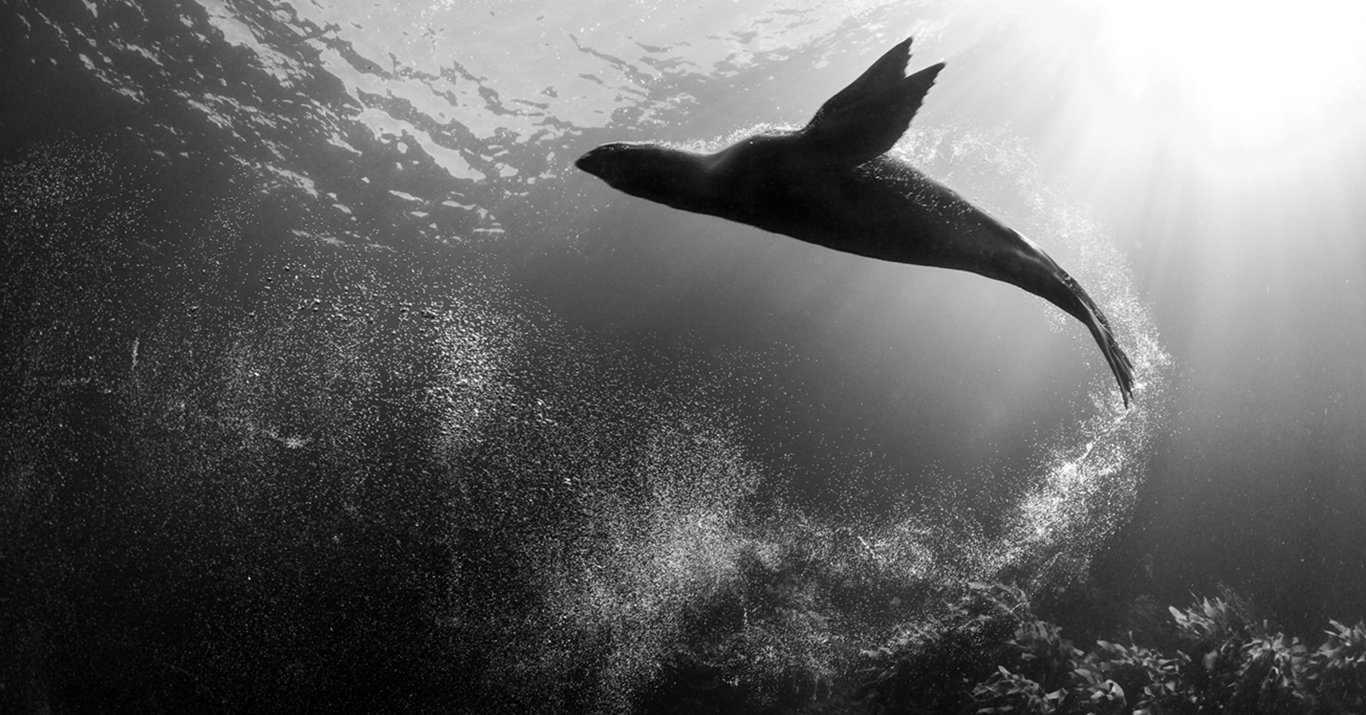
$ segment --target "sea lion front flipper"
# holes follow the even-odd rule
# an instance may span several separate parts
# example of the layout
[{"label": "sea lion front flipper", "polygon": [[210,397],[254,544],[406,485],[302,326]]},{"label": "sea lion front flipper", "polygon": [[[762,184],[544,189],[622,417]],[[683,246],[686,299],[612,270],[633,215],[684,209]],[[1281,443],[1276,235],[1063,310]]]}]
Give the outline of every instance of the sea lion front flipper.
[{"label": "sea lion front flipper", "polygon": [[887,52],[852,83],[825,102],[801,133],[801,139],[810,149],[844,165],[856,166],[890,150],[905,132],[944,63],[938,63],[906,77],[905,71],[910,55],[911,38],[907,38]]}]

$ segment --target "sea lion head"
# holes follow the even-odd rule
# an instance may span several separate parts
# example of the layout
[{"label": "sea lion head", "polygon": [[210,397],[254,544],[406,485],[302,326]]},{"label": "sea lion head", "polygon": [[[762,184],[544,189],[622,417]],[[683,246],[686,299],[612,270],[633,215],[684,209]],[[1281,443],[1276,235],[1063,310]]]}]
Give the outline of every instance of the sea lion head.
[{"label": "sea lion head", "polygon": [[655,144],[635,143],[610,143],[592,149],[575,162],[578,168],[601,179],[614,188],[628,194],[678,208],[697,210],[696,202],[708,193],[708,182],[704,163],[700,155]]}]

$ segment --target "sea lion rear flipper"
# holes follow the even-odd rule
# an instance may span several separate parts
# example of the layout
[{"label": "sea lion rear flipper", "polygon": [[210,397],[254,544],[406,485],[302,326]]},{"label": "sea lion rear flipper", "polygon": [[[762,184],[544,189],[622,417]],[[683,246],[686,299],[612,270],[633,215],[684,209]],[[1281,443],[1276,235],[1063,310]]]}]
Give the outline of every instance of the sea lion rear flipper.
[{"label": "sea lion rear flipper", "polygon": [[801,133],[802,142],[831,160],[850,166],[861,164],[890,150],[905,132],[944,63],[938,63],[906,77],[905,71],[910,55],[911,38],[907,38],[887,52],[859,77],[825,103]]},{"label": "sea lion rear flipper", "polygon": [[1074,317],[1085,325],[1100,348],[1117,382],[1126,408],[1130,405],[1134,382],[1132,362],[1119,344],[1109,323],[1100,308],[1079,283],[1063,269],[1041,248],[1017,232],[1010,231],[1012,240],[1001,245],[1002,255],[1006,260],[990,262],[977,271],[983,275],[1012,284],[1043,298]]}]

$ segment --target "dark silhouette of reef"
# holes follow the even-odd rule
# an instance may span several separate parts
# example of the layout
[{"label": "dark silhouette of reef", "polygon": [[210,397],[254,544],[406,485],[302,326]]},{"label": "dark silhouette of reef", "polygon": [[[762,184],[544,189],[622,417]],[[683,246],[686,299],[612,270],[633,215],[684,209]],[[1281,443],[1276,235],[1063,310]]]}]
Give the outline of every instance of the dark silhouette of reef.
[{"label": "dark silhouette of reef", "polygon": [[1060,626],[1036,616],[1025,593],[1014,586],[975,583],[943,614],[900,627],[883,646],[859,653],[856,666],[813,690],[794,676],[790,690],[756,699],[754,691],[693,660],[669,673],[642,712],[681,715],[696,713],[811,713],[1080,714],[1204,715],[1218,713],[1257,715],[1339,715],[1366,710],[1366,621],[1352,627],[1333,620],[1317,648],[1276,630],[1271,620],[1257,620],[1252,605],[1224,587],[1217,598],[1201,598],[1184,608],[1168,607],[1159,622],[1146,596],[1135,599],[1130,610],[1139,617],[1138,629],[1113,640],[1096,639],[1086,652],[1063,637]]}]

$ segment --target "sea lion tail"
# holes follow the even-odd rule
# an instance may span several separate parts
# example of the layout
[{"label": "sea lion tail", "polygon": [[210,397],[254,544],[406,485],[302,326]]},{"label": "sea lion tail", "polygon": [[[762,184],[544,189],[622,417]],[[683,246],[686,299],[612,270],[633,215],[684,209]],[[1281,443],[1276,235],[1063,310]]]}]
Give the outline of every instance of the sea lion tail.
[{"label": "sea lion tail", "polygon": [[1132,362],[1119,344],[1109,323],[1101,309],[1077,281],[1073,278],[1039,247],[1017,232],[1012,231],[1022,244],[1016,245],[1006,275],[1001,278],[1049,301],[1077,319],[1088,328],[1107,361],[1118,383],[1125,407],[1129,408],[1134,382]]},{"label": "sea lion tail", "polygon": [[1098,344],[1110,367],[1118,383],[1126,410],[1130,404],[1134,379],[1132,362],[1119,344],[1105,315],[1081,286],[1059,266],[1057,270],[1060,278],[1067,286],[1080,304],[1081,310],[1068,312],[1085,324]]}]

